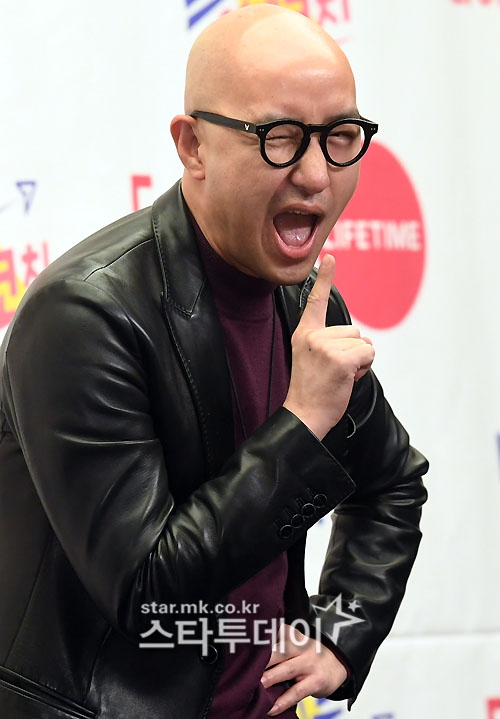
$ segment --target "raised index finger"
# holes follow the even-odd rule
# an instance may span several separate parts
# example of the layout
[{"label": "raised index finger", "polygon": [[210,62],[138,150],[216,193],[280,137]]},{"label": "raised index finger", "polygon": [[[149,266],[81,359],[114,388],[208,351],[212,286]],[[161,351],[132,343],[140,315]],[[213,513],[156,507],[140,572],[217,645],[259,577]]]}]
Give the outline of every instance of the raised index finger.
[{"label": "raised index finger", "polygon": [[308,297],[307,303],[303,313],[299,324],[308,329],[320,329],[326,327],[326,315],[329,297],[335,273],[335,260],[333,256],[326,254],[320,265],[315,283]]}]

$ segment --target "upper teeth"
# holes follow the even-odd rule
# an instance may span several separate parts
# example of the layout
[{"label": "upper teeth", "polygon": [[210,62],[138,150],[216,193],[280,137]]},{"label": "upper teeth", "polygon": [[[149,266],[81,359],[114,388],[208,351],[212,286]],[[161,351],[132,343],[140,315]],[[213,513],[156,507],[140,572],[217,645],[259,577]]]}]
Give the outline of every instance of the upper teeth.
[{"label": "upper teeth", "polygon": [[303,212],[299,210],[291,210],[290,212],[294,214],[306,215],[310,213]]}]

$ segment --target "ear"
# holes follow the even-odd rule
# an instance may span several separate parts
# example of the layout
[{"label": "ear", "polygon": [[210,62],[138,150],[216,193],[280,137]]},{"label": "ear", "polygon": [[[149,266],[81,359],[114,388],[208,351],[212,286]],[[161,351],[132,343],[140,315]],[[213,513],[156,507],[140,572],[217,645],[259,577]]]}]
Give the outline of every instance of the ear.
[{"label": "ear", "polygon": [[177,115],[172,119],[170,129],[180,159],[187,171],[192,175],[194,179],[203,180],[205,176],[205,168],[199,152],[200,144],[197,133],[197,128],[196,119],[186,115]]}]

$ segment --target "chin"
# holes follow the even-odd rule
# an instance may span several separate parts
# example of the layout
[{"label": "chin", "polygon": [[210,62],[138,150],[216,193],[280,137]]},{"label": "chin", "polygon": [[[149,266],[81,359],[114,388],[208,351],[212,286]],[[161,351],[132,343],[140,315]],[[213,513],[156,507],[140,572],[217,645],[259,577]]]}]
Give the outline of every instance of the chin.
[{"label": "chin", "polygon": [[314,265],[314,260],[309,260],[306,262],[304,261],[299,264],[290,266],[276,271],[276,277],[274,282],[281,285],[293,285],[302,283],[308,276],[312,270]]}]

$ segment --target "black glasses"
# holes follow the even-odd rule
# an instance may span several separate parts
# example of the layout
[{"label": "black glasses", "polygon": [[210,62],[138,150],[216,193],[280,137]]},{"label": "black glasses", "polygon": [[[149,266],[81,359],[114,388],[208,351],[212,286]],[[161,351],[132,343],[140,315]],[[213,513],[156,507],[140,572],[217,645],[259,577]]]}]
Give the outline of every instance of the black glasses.
[{"label": "black glasses", "polygon": [[324,125],[305,124],[297,120],[283,119],[257,125],[209,112],[195,111],[190,116],[212,123],[259,136],[261,156],[269,165],[280,168],[289,166],[301,158],[309,145],[311,133],[320,132],[320,145],[327,162],[338,167],[345,167],[356,163],[366,152],[373,136],[378,130],[378,124],[359,118],[343,118]]}]

